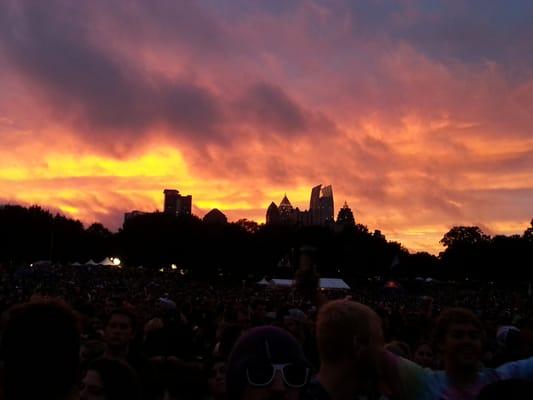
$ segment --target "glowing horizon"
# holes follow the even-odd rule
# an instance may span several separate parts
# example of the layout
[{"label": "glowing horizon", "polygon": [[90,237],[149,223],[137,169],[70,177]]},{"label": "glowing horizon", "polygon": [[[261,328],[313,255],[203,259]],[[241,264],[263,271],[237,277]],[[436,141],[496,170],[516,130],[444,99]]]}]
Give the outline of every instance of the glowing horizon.
[{"label": "glowing horizon", "polygon": [[332,184],[337,211],[346,200],[353,210],[357,222],[382,231],[388,239],[399,241],[411,251],[440,252],[440,238],[454,225],[478,225],[488,234],[521,234],[533,216],[533,43],[531,39],[533,4],[524,0],[489,7],[481,0],[462,3],[416,0],[395,3],[339,0],[304,0],[251,3],[241,0],[220,3],[210,0],[177,3],[169,0],[117,2],[99,1],[76,3],[60,0],[31,4],[15,0],[6,0],[0,6],[0,203],[38,204],[89,224],[98,221],[115,231],[122,223],[124,212],[135,210],[153,211],[163,207],[163,188],[175,188],[193,196],[193,212],[199,216],[217,207],[232,221],[245,217],[262,223],[270,201],[279,202],[285,191],[293,205],[307,210],[312,185]]}]

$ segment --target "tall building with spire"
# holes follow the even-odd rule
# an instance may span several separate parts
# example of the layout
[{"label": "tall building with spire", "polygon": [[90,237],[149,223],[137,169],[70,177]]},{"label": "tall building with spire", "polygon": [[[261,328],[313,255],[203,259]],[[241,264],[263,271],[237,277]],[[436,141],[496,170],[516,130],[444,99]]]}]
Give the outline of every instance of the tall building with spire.
[{"label": "tall building with spire", "polygon": [[355,219],[352,211],[350,207],[348,206],[347,202],[345,202],[342,208],[339,210],[337,218],[337,224],[343,226],[351,226],[355,225]]},{"label": "tall building with spire", "polygon": [[293,208],[292,205],[288,199],[286,194],[285,194],[278,208],[279,208],[280,214],[283,215],[288,215],[293,212]]},{"label": "tall building with spire", "polygon": [[285,194],[278,208],[279,210],[280,215],[280,219],[282,223],[291,223],[296,222],[295,213],[295,211],[286,194]]}]

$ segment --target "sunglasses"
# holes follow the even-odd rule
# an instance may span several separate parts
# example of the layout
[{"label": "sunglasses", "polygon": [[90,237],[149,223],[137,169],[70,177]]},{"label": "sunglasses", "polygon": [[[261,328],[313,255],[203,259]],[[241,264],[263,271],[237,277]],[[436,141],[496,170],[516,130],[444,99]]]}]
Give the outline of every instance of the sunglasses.
[{"label": "sunglasses", "polygon": [[300,364],[272,364],[252,365],[246,368],[246,373],[248,382],[251,386],[260,387],[265,387],[270,385],[273,381],[277,372],[279,371],[283,381],[287,387],[294,388],[302,388],[308,381],[310,369],[304,365]]}]

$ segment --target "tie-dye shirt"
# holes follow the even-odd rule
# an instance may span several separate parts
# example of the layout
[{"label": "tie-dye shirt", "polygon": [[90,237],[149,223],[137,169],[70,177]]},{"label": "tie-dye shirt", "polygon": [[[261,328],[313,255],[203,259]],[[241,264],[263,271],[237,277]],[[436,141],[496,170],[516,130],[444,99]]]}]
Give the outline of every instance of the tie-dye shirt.
[{"label": "tie-dye shirt", "polygon": [[483,387],[489,384],[500,380],[511,379],[516,379],[533,380],[533,357],[524,360],[508,363],[494,369],[482,368],[478,373],[478,377],[475,383],[466,387],[458,387],[453,384],[448,377],[445,371],[434,371],[420,366],[410,361],[397,357],[398,368],[407,399],[418,400],[474,400]]}]

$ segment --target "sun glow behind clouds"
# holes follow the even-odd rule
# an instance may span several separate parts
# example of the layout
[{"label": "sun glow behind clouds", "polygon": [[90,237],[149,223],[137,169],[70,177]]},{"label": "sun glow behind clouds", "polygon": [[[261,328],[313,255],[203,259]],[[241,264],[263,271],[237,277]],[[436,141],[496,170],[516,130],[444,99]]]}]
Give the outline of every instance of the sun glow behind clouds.
[{"label": "sun glow behind clouds", "polygon": [[108,3],[100,0],[72,3],[62,0],[32,4],[10,0],[0,2],[0,200],[46,206],[87,222],[100,221],[114,229],[121,225],[123,213],[134,209],[150,211],[162,208],[163,188],[170,187],[193,196],[193,211],[199,215],[218,207],[232,220],[247,218],[264,221],[266,207],[273,201],[279,203],[285,192],[294,206],[308,209],[311,186],[332,183],[337,207],[347,201],[354,211],[356,220],[415,250],[440,251],[439,239],[453,225],[481,224],[493,233],[521,233],[533,215],[533,111],[532,2],[516,0],[512,13],[507,4],[486,8],[484,0],[473,0],[459,6],[453,2],[438,2],[428,10],[426,2],[417,0],[395,4],[341,0],[327,3],[312,0],[273,6],[268,2],[175,2],[163,0]]}]

